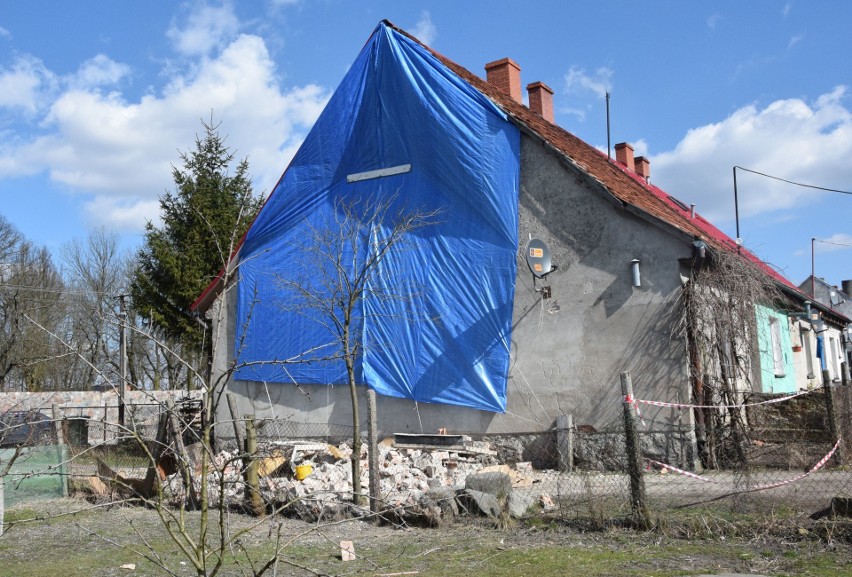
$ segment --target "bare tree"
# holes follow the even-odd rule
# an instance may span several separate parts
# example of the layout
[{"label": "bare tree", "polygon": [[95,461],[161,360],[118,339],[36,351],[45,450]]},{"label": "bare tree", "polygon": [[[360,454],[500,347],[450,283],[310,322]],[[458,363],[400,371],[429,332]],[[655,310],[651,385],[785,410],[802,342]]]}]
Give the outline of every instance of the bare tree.
[{"label": "bare tree", "polygon": [[18,389],[33,391],[52,388],[49,380],[56,382],[56,373],[51,371],[51,364],[58,358],[52,342],[42,331],[37,330],[23,319],[25,314],[39,319],[42,324],[55,328],[61,324],[64,313],[64,303],[62,299],[63,283],[47,249],[37,247],[25,239],[4,219],[0,218],[0,390],[8,388],[11,383]]},{"label": "bare tree", "polygon": [[64,245],[61,249],[62,262],[64,266],[69,306],[68,315],[76,350],[87,359],[85,363],[79,361],[75,362],[76,390],[87,390],[96,384],[94,367],[99,367],[103,370],[112,365],[118,373],[117,338],[114,322],[109,322],[114,316],[117,297],[126,290],[126,272],[129,255],[120,249],[118,235],[102,229],[93,230],[85,239],[77,238]]},{"label": "bare tree", "polygon": [[[363,328],[365,320],[364,299],[393,300],[408,304],[422,288],[383,265],[390,254],[413,249],[416,245],[416,231],[436,222],[438,211],[410,210],[401,205],[396,194],[386,198],[371,197],[351,200],[337,199],[332,217],[321,223],[307,223],[309,237],[303,258],[305,273],[296,273],[292,276],[278,275],[278,281],[286,293],[280,306],[288,310],[305,315],[327,331],[331,346],[316,352],[318,361],[344,363],[352,403],[353,447],[352,467],[353,501],[363,502],[360,479],[361,425],[359,406],[359,388],[357,364],[364,354]],[[374,343],[370,346],[385,346],[389,343]],[[370,469],[370,475],[378,474]]]},{"label": "bare tree", "polygon": [[[718,410],[696,409],[696,425],[700,457],[704,467],[714,468],[731,464],[740,467],[746,465],[743,449],[745,431],[744,412],[739,408],[743,400],[742,393],[753,391],[754,368],[759,365],[756,348],[757,336],[755,305],[776,306],[783,302],[783,297],[773,281],[744,256],[723,251],[714,251],[706,262],[696,263],[682,295],[684,314],[680,327],[688,343],[693,384],[693,394],[696,405],[719,404]],[[726,435],[718,434],[724,430]]]}]

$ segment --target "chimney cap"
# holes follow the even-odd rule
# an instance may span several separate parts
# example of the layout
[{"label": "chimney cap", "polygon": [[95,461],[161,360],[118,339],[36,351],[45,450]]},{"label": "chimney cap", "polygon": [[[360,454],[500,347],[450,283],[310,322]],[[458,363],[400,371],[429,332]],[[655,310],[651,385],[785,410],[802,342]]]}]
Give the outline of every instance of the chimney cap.
[{"label": "chimney cap", "polygon": [[550,94],[554,94],[554,91],[546,84],[540,81],[536,81],[529,84],[525,87],[528,91],[533,90],[540,88],[550,93]]},{"label": "chimney cap", "polygon": [[519,70],[521,69],[519,65],[514,61],[510,58],[506,57],[501,59],[490,62],[484,65],[486,70],[494,67],[501,66],[505,64],[508,64]]}]

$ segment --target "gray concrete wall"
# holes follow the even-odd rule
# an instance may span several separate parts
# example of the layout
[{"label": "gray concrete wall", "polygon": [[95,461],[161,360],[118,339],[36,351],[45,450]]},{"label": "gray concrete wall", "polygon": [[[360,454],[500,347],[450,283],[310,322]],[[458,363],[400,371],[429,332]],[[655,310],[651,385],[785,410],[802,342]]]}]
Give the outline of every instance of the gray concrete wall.
[{"label": "gray concrete wall", "polygon": [[[520,259],[516,289],[513,338],[513,363],[510,372],[510,388],[515,398],[513,413],[521,411],[543,423],[552,423],[556,413],[574,414],[574,423],[603,428],[615,422],[619,426],[621,412],[619,374],[630,370],[636,394],[640,398],[671,401],[688,399],[687,358],[684,340],[675,334],[680,312],[678,301],[681,290],[679,259],[692,256],[689,243],[612,203],[575,169],[569,168],[531,139],[522,140],[522,187],[520,201],[519,236],[522,250],[530,236],[545,240],[559,269],[547,277],[546,284],[551,285],[552,298],[543,302],[533,286],[532,275]],[[632,259],[640,259],[641,287],[633,288],[630,265]],[[671,424],[679,420],[679,415],[668,410],[658,416]]]},{"label": "gray concrete wall", "polygon": [[[52,407],[57,406],[63,419],[85,419],[87,422],[88,444],[95,445],[103,443],[114,444],[118,438],[126,436],[126,430],[118,425],[119,417],[119,398],[117,393],[113,391],[102,392],[88,391],[57,391],[53,392],[18,392],[0,393],[0,416],[6,413],[36,411],[43,413],[47,418],[53,418]],[[135,390],[127,391],[125,399],[127,426],[147,427],[149,432],[153,429],[155,434],[159,416],[167,400],[178,401],[182,399],[202,400],[203,394],[202,390],[190,391],[177,390],[159,391],[146,391]]]},{"label": "gray concrete wall", "polygon": [[[516,284],[507,413],[499,414],[444,405],[416,404],[412,401],[380,397],[378,409],[382,436],[396,432],[435,432],[441,427],[452,433],[489,434],[548,431],[558,414],[572,413],[576,424],[587,424],[599,429],[620,425],[621,403],[619,373],[630,370],[638,397],[671,401],[688,399],[687,361],[684,341],[673,335],[679,312],[680,277],[678,259],[691,256],[689,243],[619,207],[605,197],[583,173],[567,167],[535,141],[523,135],[519,229],[518,274]],[[351,404],[347,386],[301,386],[233,381],[228,387],[238,396],[240,413],[284,420],[285,434],[311,436],[344,435],[351,425]],[[553,297],[542,301],[523,256],[529,235],[545,240],[559,269],[547,278]],[[211,309],[218,344],[213,366],[221,375],[232,358],[237,329],[227,311],[235,308],[234,290],[224,296],[229,305],[222,311]],[[668,409],[646,413],[668,424],[689,426],[690,414]],[[642,288],[632,288],[629,262],[636,257],[641,260]],[[219,404],[220,423],[231,419],[225,403]],[[232,437],[230,425],[219,426],[218,435]]]}]

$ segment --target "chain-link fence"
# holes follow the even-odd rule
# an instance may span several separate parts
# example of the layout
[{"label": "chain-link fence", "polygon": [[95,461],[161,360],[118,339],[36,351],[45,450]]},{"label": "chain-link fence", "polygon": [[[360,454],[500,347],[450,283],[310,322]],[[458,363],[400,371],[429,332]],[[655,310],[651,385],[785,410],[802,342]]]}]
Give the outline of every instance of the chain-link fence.
[{"label": "chain-link fence", "polygon": [[[367,442],[353,468],[352,427],[275,419],[215,424],[239,433],[240,443],[225,443],[210,452],[208,482],[216,505],[243,507],[255,487],[265,509],[291,513],[310,519],[352,512],[353,474],[359,475],[363,496],[372,495],[382,514],[434,523],[462,513],[523,517],[543,516],[594,528],[635,519],[638,505],[654,521],[700,511],[727,514],[813,516],[827,515],[833,501],[852,493],[852,471],[847,467],[852,450],[852,387],[836,386],[792,395],[743,394],[737,406],[719,405],[710,390],[703,405],[662,403],[629,395],[622,399],[626,418],[596,429],[560,418],[550,432],[474,437],[446,433],[395,436],[378,443],[377,482],[371,490]],[[52,476],[70,474],[73,488],[85,487],[106,497],[139,497],[155,473],[170,503],[185,504],[200,488],[200,401],[179,402],[172,411],[163,402],[128,406],[126,426],[89,418],[82,423],[68,410],[62,428],[69,452],[49,466]],[[632,414],[639,458],[631,461],[628,446],[631,419]]]}]

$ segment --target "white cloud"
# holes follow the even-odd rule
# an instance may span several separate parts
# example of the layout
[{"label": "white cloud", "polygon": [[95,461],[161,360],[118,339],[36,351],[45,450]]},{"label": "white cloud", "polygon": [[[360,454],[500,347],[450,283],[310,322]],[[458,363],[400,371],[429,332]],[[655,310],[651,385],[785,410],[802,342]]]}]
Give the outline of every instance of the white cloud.
[{"label": "white cloud", "polygon": [[10,32],[6,29],[1,26],[0,27],[0,38],[10,39],[12,36]]},{"label": "white cloud", "polygon": [[716,24],[724,18],[720,13],[715,13],[707,18],[706,23],[709,29],[714,30],[716,29]]},{"label": "white cloud", "polygon": [[[196,135],[203,131],[201,119],[220,124],[219,132],[237,159],[248,158],[256,192],[269,192],[329,98],[328,90],[314,85],[283,88],[262,38],[241,34],[220,49],[190,60],[184,72],[174,73],[164,88],[131,100],[114,85],[133,71],[101,54],[83,64],[75,75],[62,80],[45,105],[34,113],[27,126],[34,136],[6,131],[0,141],[0,178],[46,173],[71,194],[78,194],[89,222],[117,230],[137,231],[158,214],[158,196],[173,188],[171,167],[180,164],[179,152],[192,152]],[[44,99],[44,85],[54,76],[38,61],[32,60],[17,70],[0,71],[0,105],[22,106],[35,94]],[[17,91],[2,90],[3,86],[17,86]],[[12,73],[21,75],[14,83]]]},{"label": "white cloud", "polygon": [[814,252],[821,253],[832,252],[842,250],[848,250],[852,249],[852,235],[845,233],[837,233],[825,238],[818,238],[814,243]]},{"label": "white cloud", "polygon": [[599,98],[605,98],[605,93],[612,90],[612,83],[613,71],[606,67],[599,67],[591,74],[587,74],[586,70],[573,65],[565,76],[566,93],[578,93],[591,92]]},{"label": "white cloud", "polygon": [[130,67],[124,64],[118,63],[114,61],[105,55],[100,54],[83,63],[79,68],[76,74],[70,80],[70,85],[83,89],[92,89],[104,86],[112,85],[118,83],[121,79],[130,74]]},{"label": "white cloud", "polygon": [[793,47],[800,42],[804,38],[804,34],[799,33],[791,37],[788,43],[788,49],[792,48]]},{"label": "white cloud", "polygon": [[[753,105],[742,107],[720,122],[691,129],[672,151],[656,155],[651,158],[656,181],[660,186],[686,202],[696,203],[700,211],[712,221],[730,219],[733,192],[732,169],[734,165],[792,181],[830,188],[841,188],[852,180],[852,165],[847,161],[852,155],[852,114],[845,104],[848,99],[846,87],[840,86],[811,103],[799,98],[774,101],[763,108]],[[739,208],[742,216],[798,207],[824,193],[738,170]]]},{"label": "white cloud", "polygon": [[145,230],[145,224],[149,221],[159,225],[160,209],[159,200],[128,200],[99,196],[85,203],[84,208],[86,219],[91,227],[100,227],[109,222],[109,229],[140,233]]},{"label": "white cloud", "polygon": [[634,150],[634,156],[648,156],[648,143],[643,139],[638,140],[630,143]]},{"label": "white cloud", "polygon": [[569,107],[558,107],[558,111],[560,115],[571,116],[575,118],[580,122],[585,122],[589,111],[589,107],[585,108]]},{"label": "white cloud", "polygon": [[45,102],[44,93],[53,89],[57,80],[54,74],[47,69],[41,60],[31,56],[24,55],[17,58],[10,68],[0,69],[0,108],[5,107],[21,110],[31,114],[36,112]]},{"label": "white cloud", "polygon": [[431,14],[425,10],[421,12],[420,18],[410,32],[414,36],[427,45],[431,45],[437,37],[437,30],[431,20]]},{"label": "white cloud", "polygon": [[201,0],[196,1],[182,5],[182,19],[173,19],[167,34],[177,52],[186,56],[203,56],[224,45],[235,37],[239,30],[240,24],[229,1],[225,0],[219,5],[212,5]]},{"label": "white cloud", "polygon": [[790,13],[792,9],[793,5],[793,1],[789,0],[789,1],[785,3],[784,7],[782,9],[782,16],[786,18]]}]

